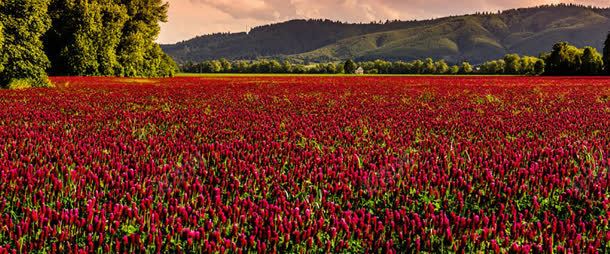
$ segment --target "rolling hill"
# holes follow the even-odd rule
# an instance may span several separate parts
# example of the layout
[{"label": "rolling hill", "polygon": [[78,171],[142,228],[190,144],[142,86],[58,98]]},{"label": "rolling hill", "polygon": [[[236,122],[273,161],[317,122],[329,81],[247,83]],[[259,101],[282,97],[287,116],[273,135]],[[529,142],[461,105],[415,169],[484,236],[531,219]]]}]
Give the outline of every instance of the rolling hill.
[{"label": "rolling hill", "polygon": [[410,60],[430,57],[455,62],[466,60],[477,63],[500,57],[507,53],[517,53],[529,55],[537,55],[541,52],[548,51],[557,41],[567,41],[580,47],[590,45],[600,49],[610,27],[610,8],[596,8],[572,5],[554,5],[530,8],[514,9],[496,13],[488,13],[448,17],[422,21],[395,21],[382,24],[349,24],[325,20],[296,20],[254,28],[249,33],[215,34],[198,37],[172,45],[162,45],[163,50],[180,63],[222,58],[237,59],[278,58],[309,62],[318,62],[348,59],[365,60],[383,59],[388,60]]}]

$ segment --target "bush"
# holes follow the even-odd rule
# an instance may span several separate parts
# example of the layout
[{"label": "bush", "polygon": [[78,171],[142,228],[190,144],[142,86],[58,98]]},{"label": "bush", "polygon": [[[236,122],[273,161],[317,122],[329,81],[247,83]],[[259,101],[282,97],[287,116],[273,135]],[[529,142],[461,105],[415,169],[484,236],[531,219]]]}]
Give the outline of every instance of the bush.
[{"label": "bush", "polygon": [[15,90],[26,89],[34,87],[54,87],[54,86],[47,78],[39,80],[33,79],[14,79],[10,81],[6,87],[8,89]]}]

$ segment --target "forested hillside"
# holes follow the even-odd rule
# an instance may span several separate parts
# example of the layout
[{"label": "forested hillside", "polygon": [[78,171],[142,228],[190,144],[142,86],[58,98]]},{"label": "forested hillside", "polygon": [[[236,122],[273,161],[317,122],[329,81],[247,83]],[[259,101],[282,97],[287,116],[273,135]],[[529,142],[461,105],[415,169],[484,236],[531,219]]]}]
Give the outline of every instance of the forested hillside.
[{"label": "forested hillside", "polygon": [[610,9],[605,9],[572,5],[553,5],[539,7],[508,10],[497,13],[482,13],[421,21],[388,21],[383,23],[363,24],[348,24],[324,20],[296,20],[255,28],[246,33],[206,35],[172,45],[162,45],[163,49],[178,62],[198,61],[221,58],[249,60],[264,57],[271,57],[309,62],[324,62],[351,58],[362,61],[378,59],[393,60],[411,60],[429,57],[456,63],[466,59],[476,64],[501,57],[508,53],[515,53],[530,55],[545,51],[557,41],[566,41],[579,47],[592,45],[601,51],[606,32],[610,27]]}]

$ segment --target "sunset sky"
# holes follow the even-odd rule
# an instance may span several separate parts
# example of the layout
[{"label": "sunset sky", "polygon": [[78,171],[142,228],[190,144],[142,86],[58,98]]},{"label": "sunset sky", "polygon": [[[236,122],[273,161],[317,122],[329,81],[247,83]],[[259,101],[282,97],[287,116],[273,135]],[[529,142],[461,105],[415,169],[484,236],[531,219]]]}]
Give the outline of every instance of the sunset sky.
[{"label": "sunset sky", "polygon": [[481,11],[494,11],[518,7],[526,7],[560,2],[585,4],[606,7],[610,6],[610,0],[575,0],[567,1],[545,0],[169,0],[170,4],[169,17],[169,22],[162,25],[162,31],[158,41],[162,43],[173,43],[200,35],[218,32],[239,32],[246,31],[255,26],[284,21],[297,18],[321,18],[351,22],[368,22],[377,20],[398,19],[404,20],[433,18],[456,14],[463,14]]}]

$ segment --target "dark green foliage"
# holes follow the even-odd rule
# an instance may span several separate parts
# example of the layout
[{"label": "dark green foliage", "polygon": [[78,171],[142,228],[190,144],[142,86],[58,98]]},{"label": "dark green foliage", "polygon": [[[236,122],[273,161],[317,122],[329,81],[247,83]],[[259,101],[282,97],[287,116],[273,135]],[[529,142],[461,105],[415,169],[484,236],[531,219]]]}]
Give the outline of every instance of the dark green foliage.
[{"label": "dark green foliage", "polygon": [[127,9],[128,18],[122,30],[122,36],[118,47],[117,56],[122,68],[119,74],[123,76],[137,77],[156,76],[163,74],[173,73],[175,70],[161,70],[175,65],[167,62],[168,58],[164,57],[164,53],[155,41],[160,31],[159,22],[166,22],[169,5],[161,0],[141,0],[137,1],[127,0],[120,1]]},{"label": "dark green foliage", "polygon": [[550,75],[597,75],[601,73],[603,65],[602,56],[597,51],[597,50],[591,47],[586,47],[583,49],[578,48],[565,42],[561,42],[553,45],[553,50],[549,56],[545,58],[546,64],[546,70],[545,74]]},{"label": "dark green foliage", "polygon": [[484,74],[498,74],[521,75],[540,75],[544,73],[545,65],[544,60],[535,57],[527,56],[520,56],[517,54],[507,54],[503,59],[497,60],[489,61],[481,65],[479,73]]},{"label": "dark green foliage", "polygon": [[512,75],[520,74],[522,69],[521,64],[521,57],[517,54],[509,54],[504,57],[504,61],[505,65],[504,72],[507,74],[514,74]]},{"label": "dark green foliage", "polygon": [[410,69],[412,69],[414,73],[415,74],[423,74],[425,68],[424,63],[423,61],[418,59],[412,62],[411,63]]},{"label": "dark green foliage", "polygon": [[581,74],[584,75],[598,75],[602,73],[604,65],[603,64],[602,55],[598,53],[597,49],[590,47],[585,47],[583,53],[582,59]]},{"label": "dark green foliage", "polygon": [[1,18],[0,20],[0,73],[1,75],[4,67],[4,64],[3,57],[1,54],[3,47],[4,40],[3,29],[3,22]]},{"label": "dark green foliage", "polygon": [[354,74],[357,68],[357,66],[354,61],[350,59],[345,62],[344,66],[343,70],[344,69],[345,74]]},{"label": "dark green foliage", "polygon": [[438,60],[440,61],[435,62],[435,70],[437,74],[447,74],[449,71],[449,67],[447,63],[443,60]]},{"label": "dark green foliage", "polygon": [[165,54],[159,45],[153,42],[152,43],[151,48],[145,52],[145,63],[142,70],[139,74],[134,76],[145,77],[173,77],[175,74],[178,68],[176,64],[172,58]]},{"label": "dark green foliage", "polygon": [[[102,29],[100,19],[101,14],[99,6],[95,1],[91,2],[83,0],[53,0],[49,12],[53,21],[53,26],[45,39],[46,43],[46,47],[51,60],[53,73],[65,75],[99,75],[99,63],[97,57],[97,51],[96,47],[100,38],[100,33]],[[51,42],[51,38],[55,38]]]},{"label": "dark green foliage", "polygon": [[121,64],[118,60],[116,52],[122,36],[122,29],[127,19],[127,14],[124,6],[116,3],[112,0],[103,0],[104,4],[101,7],[102,30],[100,34],[100,39],[99,46],[97,49],[97,54],[100,65],[98,70],[101,75],[116,75],[120,73],[121,68]]},{"label": "dark green foliage", "polygon": [[231,72],[232,70],[232,65],[227,59],[223,58],[219,60],[222,68],[225,72]]},{"label": "dark green foliage", "polygon": [[5,86],[18,83],[36,87],[42,87],[51,85],[47,80],[46,69],[49,65],[49,61],[44,52],[41,37],[46,32],[50,25],[50,21],[47,12],[49,0],[4,0],[0,2],[0,22],[3,26],[3,36],[4,43],[0,50],[0,59],[4,67],[0,74],[0,85]]},{"label": "dark green foliage", "polygon": [[29,86],[48,86],[47,71],[55,75],[86,75],[156,77],[174,76],[178,66],[155,42],[160,30],[159,22],[166,22],[168,5],[160,0],[140,0],[136,1],[120,0],[6,0],[0,2],[0,85]]},{"label": "dark green foliage", "polygon": [[489,61],[481,65],[481,72],[487,74],[504,74],[505,72],[506,64],[504,59],[499,59],[501,60],[497,60]]},{"label": "dark green foliage", "polygon": [[294,69],[294,67],[292,63],[288,61],[284,61],[282,65],[283,72],[286,73],[292,73]]},{"label": "dark green foliage", "polygon": [[459,73],[462,74],[471,74],[473,72],[473,68],[471,64],[468,62],[463,62],[460,67],[459,69]]},{"label": "dark green foliage", "polygon": [[537,75],[540,73],[536,73],[535,66],[536,63],[539,59],[535,57],[528,56],[524,56],[520,58],[520,61],[519,65],[520,69],[518,70],[517,74],[526,75]]},{"label": "dark green foliage", "polygon": [[380,74],[385,74],[392,73],[390,72],[393,63],[381,60],[375,60],[373,63],[373,69],[377,70],[377,73]]},{"label": "dark green foliage", "polygon": [[173,76],[176,70],[176,64],[160,48],[155,42],[160,30],[158,23],[166,21],[168,5],[159,0],[133,1],[103,0],[52,0],[49,12],[53,22],[53,27],[45,37],[46,50],[51,59],[52,65],[51,72],[56,75],[88,75],[146,77]]},{"label": "dark green foliage", "polygon": [[98,75],[109,76],[114,75],[119,71],[121,65],[118,61],[116,54],[117,48],[121,38],[123,27],[127,18],[126,8],[112,0],[52,0],[49,10],[53,23],[52,27],[45,37],[45,47],[52,64],[51,73],[58,75]]},{"label": "dark green foliage", "polygon": [[424,60],[424,64],[423,73],[426,74],[435,74],[436,72],[436,67],[432,58],[427,58]]},{"label": "dark green foliage", "polygon": [[392,62],[380,60],[361,62],[356,62],[349,60],[344,63],[339,63],[335,62],[312,64],[307,65],[294,63],[287,61],[281,63],[275,60],[239,61],[229,61],[221,59],[202,62],[197,64],[191,63],[183,64],[181,67],[182,71],[190,73],[277,73],[300,74],[338,74],[340,73],[353,74],[359,65],[368,74],[457,74],[458,70],[452,72],[452,68],[443,60],[435,61],[431,59],[426,59],[425,62],[420,60],[409,62],[404,62],[400,61]]},{"label": "dark green foliage", "polygon": [[213,73],[219,73],[223,71],[222,66],[223,65],[219,62],[221,61],[214,60],[212,61],[204,62],[202,72]]},{"label": "dark green foliage", "polygon": [[542,59],[537,59],[534,65],[534,75],[541,75],[545,73],[545,68],[546,65],[544,60]]},{"label": "dark green foliage", "polygon": [[[198,64],[190,63],[181,65],[182,72],[191,73],[267,73],[308,74],[335,74],[344,73],[349,74],[354,73],[358,66],[362,67],[366,74],[435,74],[439,75],[446,74],[469,74],[473,73],[482,74],[504,74],[505,59],[491,61],[479,66],[477,70],[470,63],[465,62],[460,66],[455,65],[450,66],[443,60],[435,61],[429,58],[424,60],[417,60],[409,62],[400,61],[392,62],[381,60],[359,62],[355,62],[350,60],[344,63],[339,63],[335,62],[311,64],[307,65],[295,63],[288,61],[281,63],[275,60],[239,61],[229,61],[224,59],[207,61]],[[519,59],[517,65],[522,67],[517,69],[515,75],[540,75],[544,72],[545,64],[543,60],[535,57],[525,56],[518,56],[511,56]]]},{"label": "dark green foliage", "polygon": [[610,75],[610,32],[608,32],[608,35],[604,44],[604,67],[606,71],[606,74]]},{"label": "dark green foliage", "polygon": [[449,74],[458,74],[460,69],[460,67],[456,65],[454,65],[450,67]]},{"label": "dark green foliage", "polygon": [[561,42],[554,45],[551,54],[547,60],[547,74],[552,75],[574,75],[580,72],[580,68],[582,61],[582,51],[579,49],[565,42]]}]

